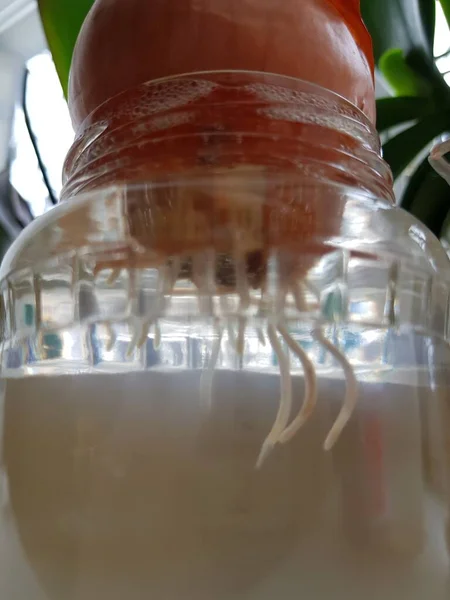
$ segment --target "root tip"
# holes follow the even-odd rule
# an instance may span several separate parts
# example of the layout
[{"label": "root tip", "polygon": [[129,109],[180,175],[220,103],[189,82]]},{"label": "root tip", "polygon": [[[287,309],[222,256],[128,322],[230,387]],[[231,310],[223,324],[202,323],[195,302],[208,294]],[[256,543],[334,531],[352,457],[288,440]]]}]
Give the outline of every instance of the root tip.
[{"label": "root tip", "polygon": [[268,440],[266,440],[263,445],[260,452],[258,459],[256,463],[256,469],[259,470],[261,469],[268,458],[272,452],[274,448],[274,443]]},{"label": "root tip", "polygon": [[334,436],[330,436],[325,440],[324,445],[324,447],[323,445],[325,452],[330,452],[334,447],[337,441],[337,440]]}]

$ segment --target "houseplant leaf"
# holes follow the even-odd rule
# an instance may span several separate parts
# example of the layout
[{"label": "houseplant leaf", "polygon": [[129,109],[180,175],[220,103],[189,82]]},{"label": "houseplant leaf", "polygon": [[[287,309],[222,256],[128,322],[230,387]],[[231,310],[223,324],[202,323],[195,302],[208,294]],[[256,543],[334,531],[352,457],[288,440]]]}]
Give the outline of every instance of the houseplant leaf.
[{"label": "houseplant leaf", "polygon": [[38,0],[38,4],[43,24],[49,47],[52,53],[56,68],[65,94],[67,93],[69,74],[73,51],[80,30],[86,16],[93,4],[95,0]]},{"label": "houseplant leaf", "polygon": [[440,0],[441,5],[445,16],[450,26],[450,0]]},{"label": "houseplant leaf", "polygon": [[435,32],[436,20],[436,4],[435,0],[419,0],[419,8],[422,19],[424,29],[428,42],[428,48],[432,52],[434,45]]},{"label": "houseplant leaf", "polygon": [[386,51],[392,48],[401,48],[406,54],[415,49],[420,49],[432,56],[433,49],[430,37],[430,21],[432,14],[434,0],[361,0],[361,11],[366,24],[373,38],[375,58],[377,62]]},{"label": "houseplant leaf", "polygon": [[395,48],[385,52],[380,59],[379,64],[380,70],[396,95],[405,96],[430,96],[432,93],[432,86],[429,81],[413,70],[406,60],[403,49]]},{"label": "houseplant leaf", "polygon": [[450,208],[450,188],[445,180],[438,175],[430,165],[427,156],[411,177],[402,199],[401,206],[423,222],[438,238],[442,236],[444,228],[444,224]]},{"label": "houseplant leaf", "polygon": [[383,147],[384,157],[391,167],[394,177],[398,177],[413,160],[425,146],[447,129],[450,128],[450,111],[445,111],[424,117],[416,124],[396,136],[387,142]]},{"label": "houseplant leaf", "polygon": [[380,133],[400,124],[419,119],[429,114],[433,109],[433,104],[426,98],[407,96],[409,97],[388,97],[377,100],[377,128]]}]

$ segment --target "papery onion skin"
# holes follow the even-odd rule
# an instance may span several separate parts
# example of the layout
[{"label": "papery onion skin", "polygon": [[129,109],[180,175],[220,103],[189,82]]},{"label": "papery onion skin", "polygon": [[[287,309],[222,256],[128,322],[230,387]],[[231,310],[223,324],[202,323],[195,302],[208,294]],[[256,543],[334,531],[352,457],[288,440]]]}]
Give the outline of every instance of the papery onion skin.
[{"label": "papery onion skin", "polygon": [[215,70],[247,70],[277,73],[316,83],[343,96],[361,109],[374,123],[375,119],[375,99],[373,77],[373,61],[370,38],[360,18],[358,0],[228,0],[97,0],[85,21],[74,52],[69,89],[69,103],[75,131],[90,113],[113,96],[147,81],[188,72]]}]

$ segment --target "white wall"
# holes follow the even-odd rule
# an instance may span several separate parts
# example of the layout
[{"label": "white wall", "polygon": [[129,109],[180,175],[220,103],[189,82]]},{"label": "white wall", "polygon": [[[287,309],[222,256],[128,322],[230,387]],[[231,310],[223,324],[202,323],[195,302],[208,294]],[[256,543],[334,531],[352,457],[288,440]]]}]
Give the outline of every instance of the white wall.
[{"label": "white wall", "polygon": [[16,54],[27,60],[44,49],[46,45],[45,39],[38,14],[36,0],[0,0],[0,48],[11,53]]},{"label": "white wall", "polygon": [[14,107],[20,93],[24,62],[45,48],[45,40],[38,14],[35,0],[0,0],[0,172],[5,168],[11,136],[12,118]]},{"label": "white wall", "polygon": [[9,144],[11,137],[11,130],[14,105],[19,93],[22,71],[22,62],[18,57],[0,50],[0,172],[2,172],[6,166],[7,162]]}]

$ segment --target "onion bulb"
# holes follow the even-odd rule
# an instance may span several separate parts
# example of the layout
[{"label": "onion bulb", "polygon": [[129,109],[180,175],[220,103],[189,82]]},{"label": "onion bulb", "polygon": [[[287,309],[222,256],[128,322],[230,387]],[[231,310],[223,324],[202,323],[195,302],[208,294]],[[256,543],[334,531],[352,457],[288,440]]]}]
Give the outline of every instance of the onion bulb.
[{"label": "onion bulb", "polygon": [[147,81],[188,72],[216,70],[246,70],[268,72],[294,77],[318,84],[341,95],[361,109],[371,120],[375,121],[375,106],[373,76],[373,63],[370,38],[361,20],[358,0],[97,0],[85,21],[74,52],[69,90],[71,115],[76,131],[90,113],[114,96]]}]

